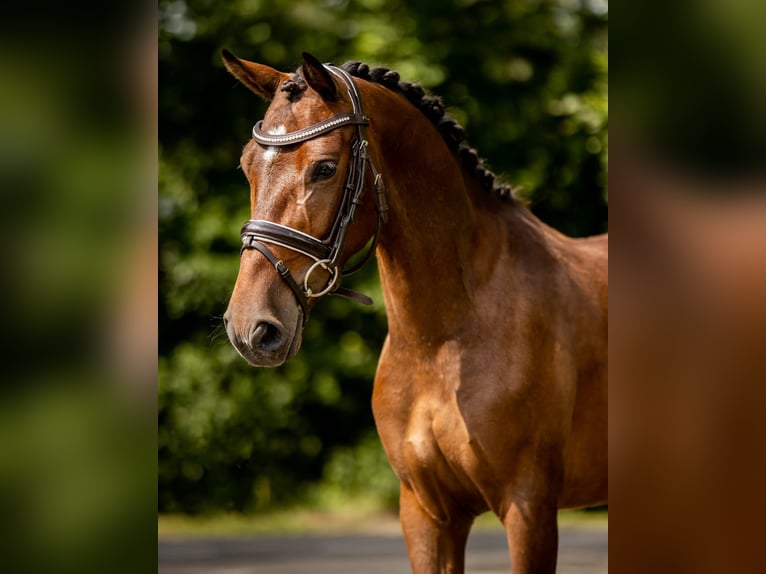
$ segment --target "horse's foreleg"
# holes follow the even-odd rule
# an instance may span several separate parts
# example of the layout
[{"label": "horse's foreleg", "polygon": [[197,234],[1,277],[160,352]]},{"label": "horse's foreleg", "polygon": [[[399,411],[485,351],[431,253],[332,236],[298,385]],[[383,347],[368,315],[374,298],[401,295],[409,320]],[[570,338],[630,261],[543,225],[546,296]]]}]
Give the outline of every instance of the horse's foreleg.
[{"label": "horse's foreleg", "polygon": [[462,574],[464,570],[464,557],[466,543],[472,521],[471,517],[461,515],[451,516],[445,521],[438,520],[423,508],[414,494],[406,485],[402,484],[400,492],[400,518],[411,564],[413,574]]},{"label": "horse's foreleg", "polygon": [[558,542],[557,513],[557,505],[555,499],[532,502],[526,501],[511,504],[503,518],[503,523],[507,533],[513,574],[554,574],[556,569]]}]

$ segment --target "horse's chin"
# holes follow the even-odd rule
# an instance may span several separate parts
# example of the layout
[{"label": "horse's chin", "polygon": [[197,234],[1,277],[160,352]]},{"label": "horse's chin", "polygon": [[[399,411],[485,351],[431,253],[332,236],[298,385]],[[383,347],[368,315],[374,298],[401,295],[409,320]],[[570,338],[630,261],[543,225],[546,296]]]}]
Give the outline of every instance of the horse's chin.
[{"label": "horse's chin", "polygon": [[296,328],[291,342],[288,348],[287,353],[283,361],[283,363],[288,361],[294,357],[298,352],[301,346],[302,342],[303,327],[299,324]]}]

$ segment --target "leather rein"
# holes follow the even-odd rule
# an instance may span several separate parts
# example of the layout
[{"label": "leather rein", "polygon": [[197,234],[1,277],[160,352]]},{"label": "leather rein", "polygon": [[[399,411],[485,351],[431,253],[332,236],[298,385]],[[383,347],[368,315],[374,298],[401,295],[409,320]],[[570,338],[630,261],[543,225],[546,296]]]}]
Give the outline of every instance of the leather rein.
[{"label": "leather rein", "polygon": [[[367,296],[340,286],[342,277],[350,275],[363,267],[370,258],[377,245],[381,224],[387,220],[387,207],[384,187],[381,175],[375,168],[367,154],[366,127],[369,123],[369,117],[364,114],[359,93],[350,75],[344,70],[329,64],[324,64],[328,71],[341,79],[346,86],[353,108],[353,113],[341,114],[305,128],[284,134],[268,134],[261,130],[262,120],[253,127],[253,139],[262,146],[291,146],[323,135],[338,128],[351,125],[356,126],[357,136],[352,145],[349,169],[340,206],[328,236],[323,240],[293,228],[265,220],[248,220],[241,229],[242,252],[248,249],[256,249],[273,265],[280,276],[293,292],[303,313],[303,325],[309,319],[309,300],[329,294],[343,296],[368,305],[373,301]],[[364,190],[367,165],[374,179],[375,204],[377,216],[374,236],[368,250],[358,263],[346,269],[341,268],[341,259],[349,227],[354,221]],[[281,259],[275,256],[268,245],[280,246],[301,254],[313,260],[306,273],[301,286]],[[330,275],[324,287],[315,293],[309,285],[309,278],[317,268],[321,268]]]}]

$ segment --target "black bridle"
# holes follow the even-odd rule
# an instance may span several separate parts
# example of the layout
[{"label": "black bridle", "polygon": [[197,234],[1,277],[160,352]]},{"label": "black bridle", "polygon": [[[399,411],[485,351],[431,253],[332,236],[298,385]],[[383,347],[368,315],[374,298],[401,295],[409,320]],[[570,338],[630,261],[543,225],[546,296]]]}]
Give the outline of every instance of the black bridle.
[{"label": "black bridle", "polygon": [[[363,112],[359,93],[350,75],[340,68],[326,63],[327,70],[342,80],[346,87],[353,107],[352,113],[341,114],[305,128],[285,134],[268,134],[261,130],[262,120],[253,127],[253,139],[262,146],[291,146],[323,135],[338,128],[350,125],[356,126],[357,136],[352,144],[349,169],[339,210],[328,235],[325,239],[320,239],[290,227],[264,220],[249,220],[242,226],[241,235],[243,245],[242,250],[255,249],[264,255],[274,266],[280,276],[294,293],[303,313],[303,324],[309,319],[309,299],[329,294],[348,297],[364,304],[371,304],[372,300],[365,295],[340,287],[341,278],[357,271],[365,265],[377,245],[381,223],[387,220],[387,209],[384,186],[381,175],[375,168],[367,154],[366,127],[370,120]],[[360,261],[349,268],[342,270],[340,260],[342,255],[349,227],[354,220],[364,191],[366,171],[368,164],[374,180],[377,219],[372,243]],[[306,256],[315,261],[307,270],[301,287],[283,261],[275,256],[266,244],[281,246]],[[331,274],[324,288],[315,293],[309,286],[309,277],[319,267]]]}]

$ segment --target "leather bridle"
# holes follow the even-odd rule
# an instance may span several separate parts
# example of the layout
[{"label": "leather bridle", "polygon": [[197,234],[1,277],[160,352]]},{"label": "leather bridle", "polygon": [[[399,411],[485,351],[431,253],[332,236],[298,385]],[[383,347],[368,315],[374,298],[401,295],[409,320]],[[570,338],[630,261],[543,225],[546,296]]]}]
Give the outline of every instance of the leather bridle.
[{"label": "leather bridle", "polygon": [[[381,175],[375,168],[367,153],[366,127],[370,120],[363,112],[360,95],[350,75],[345,70],[325,63],[326,70],[342,80],[346,87],[353,107],[352,113],[341,114],[305,128],[284,134],[269,134],[262,131],[260,120],[253,128],[253,139],[262,146],[292,146],[323,135],[338,128],[351,125],[356,126],[357,134],[352,144],[348,173],[339,210],[328,235],[325,239],[320,239],[293,228],[265,220],[248,220],[241,229],[242,251],[253,248],[263,254],[294,293],[302,311],[304,325],[309,318],[309,299],[329,294],[344,296],[365,304],[371,304],[372,300],[365,295],[340,287],[341,278],[357,271],[365,265],[377,245],[381,224],[387,220],[387,207],[384,187]],[[367,165],[373,177],[377,218],[373,239],[367,251],[360,261],[348,269],[341,269],[341,260],[349,227],[354,222],[364,190]],[[308,257],[314,261],[307,270],[302,285],[297,282],[289,269],[269,248],[267,244],[283,247]],[[325,286],[316,293],[309,287],[309,277],[319,266],[331,275]]]}]

